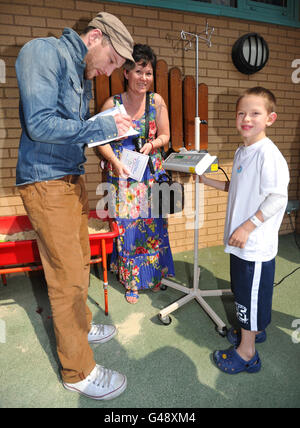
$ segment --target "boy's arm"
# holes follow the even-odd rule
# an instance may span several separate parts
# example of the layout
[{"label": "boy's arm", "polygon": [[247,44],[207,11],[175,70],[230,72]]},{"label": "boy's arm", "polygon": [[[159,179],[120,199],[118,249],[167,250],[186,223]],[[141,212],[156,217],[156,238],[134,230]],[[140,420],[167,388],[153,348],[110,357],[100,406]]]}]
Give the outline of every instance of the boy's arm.
[{"label": "boy's arm", "polygon": [[200,178],[200,182],[206,185],[222,191],[227,191],[228,193],[230,181],[222,181],[209,178],[204,175],[201,175]]},{"label": "boy's arm", "polygon": [[229,239],[228,244],[235,247],[244,248],[248,239],[250,233],[264,222],[270,218],[274,215],[287,204],[287,196],[279,194],[271,193],[266,198],[262,203],[259,208],[255,215],[242,224],[242,225],[235,230]]},{"label": "boy's arm", "polygon": [[[248,239],[249,234],[256,228],[255,224],[249,219],[247,221],[234,231],[229,240],[228,244],[232,246],[236,246],[241,248],[245,248],[244,247]],[[200,182],[206,185],[222,191],[227,191],[228,193],[230,181],[222,181],[209,178],[204,175],[200,176]],[[260,222],[263,222],[264,220],[262,212],[259,209],[255,215]]]},{"label": "boy's arm", "polygon": [[[246,221],[234,231],[229,239],[228,244],[235,247],[244,248],[251,232],[261,225],[265,221],[277,213],[282,207],[286,205],[287,201],[287,197],[283,195],[277,194],[269,194],[261,205],[258,210],[251,219],[249,219]],[[217,190],[228,191],[230,182],[228,181],[221,181],[209,178],[204,175],[200,176],[200,182],[208,186],[216,188]]]}]

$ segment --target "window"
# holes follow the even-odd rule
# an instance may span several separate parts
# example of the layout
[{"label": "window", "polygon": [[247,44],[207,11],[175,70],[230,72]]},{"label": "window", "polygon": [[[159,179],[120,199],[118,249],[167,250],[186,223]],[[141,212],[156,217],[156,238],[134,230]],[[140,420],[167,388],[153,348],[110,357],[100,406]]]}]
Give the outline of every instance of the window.
[{"label": "window", "polygon": [[[264,22],[300,28],[299,12],[300,10],[300,0],[184,0],[148,0],[147,7],[165,8],[170,9],[191,12],[196,12],[208,15],[213,15],[229,17],[240,19],[251,20],[255,22]],[[141,6],[145,6],[145,0],[107,0],[113,2],[136,4]]]},{"label": "window", "polygon": [[204,3],[209,3],[215,5],[229,6],[232,7],[236,8],[237,6],[237,0],[192,0],[192,1]]},{"label": "window", "polygon": [[251,0],[260,3],[268,4],[271,5],[280,6],[286,8],[287,6],[287,0]]},{"label": "window", "polygon": [[269,17],[273,17],[276,19],[281,20],[285,17],[292,18],[293,13],[292,6],[291,8],[292,3],[287,0],[247,0],[246,5],[247,9],[252,13],[262,14],[267,13]]}]

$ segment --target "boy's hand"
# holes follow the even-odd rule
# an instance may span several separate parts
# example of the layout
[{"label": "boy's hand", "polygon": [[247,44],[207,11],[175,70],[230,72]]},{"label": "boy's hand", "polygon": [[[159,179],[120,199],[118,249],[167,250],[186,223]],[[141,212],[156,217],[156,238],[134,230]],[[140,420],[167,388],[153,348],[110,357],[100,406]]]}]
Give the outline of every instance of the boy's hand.
[{"label": "boy's hand", "polygon": [[247,220],[247,221],[235,230],[229,239],[228,243],[229,245],[243,249],[245,246],[248,239],[250,233],[255,229],[255,225],[249,220]]}]

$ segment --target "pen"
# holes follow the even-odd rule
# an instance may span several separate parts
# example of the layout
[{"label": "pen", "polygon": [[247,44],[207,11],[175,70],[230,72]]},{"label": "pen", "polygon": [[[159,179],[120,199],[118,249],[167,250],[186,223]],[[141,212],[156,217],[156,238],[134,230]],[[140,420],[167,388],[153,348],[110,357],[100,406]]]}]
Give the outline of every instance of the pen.
[{"label": "pen", "polygon": [[118,110],[119,113],[122,114],[121,107],[121,106],[118,100],[116,100],[116,106]]}]

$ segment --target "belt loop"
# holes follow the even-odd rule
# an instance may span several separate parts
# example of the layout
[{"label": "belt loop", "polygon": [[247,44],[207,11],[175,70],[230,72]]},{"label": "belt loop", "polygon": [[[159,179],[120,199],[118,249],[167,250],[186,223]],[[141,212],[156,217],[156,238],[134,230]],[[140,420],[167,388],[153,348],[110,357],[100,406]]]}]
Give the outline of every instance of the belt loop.
[{"label": "belt loop", "polygon": [[70,175],[66,175],[58,179],[59,180],[61,180],[67,182],[69,184],[75,184],[80,176],[78,175],[74,175],[68,174]]},{"label": "belt loop", "polygon": [[81,372],[78,374],[81,381],[83,381],[86,377],[83,372]]}]

